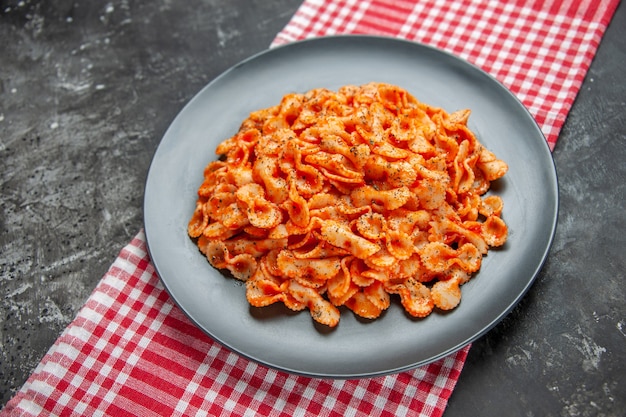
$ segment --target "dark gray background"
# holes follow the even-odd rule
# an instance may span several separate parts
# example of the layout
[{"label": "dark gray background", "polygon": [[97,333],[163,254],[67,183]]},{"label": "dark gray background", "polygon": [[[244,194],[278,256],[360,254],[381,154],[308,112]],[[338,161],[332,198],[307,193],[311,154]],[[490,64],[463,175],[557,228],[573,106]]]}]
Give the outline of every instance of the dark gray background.
[{"label": "dark gray background", "polygon": [[[2,406],[21,386],[58,335],[73,318],[117,254],[142,226],[143,185],[151,158],[168,125],[186,102],[214,77],[247,56],[265,49],[299,6],[300,0],[261,1],[225,0],[175,2],[132,0],[81,3],[65,0],[52,2],[0,0],[0,293],[0,402]],[[624,206],[626,98],[626,9],[620,4],[564,128],[554,153],[559,179],[561,204],[559,226],[548,261],[529,293],[505,320],[474,344],[445,415],[519,416],[621,416],[626,408],[626,313],[624,289]]]}]

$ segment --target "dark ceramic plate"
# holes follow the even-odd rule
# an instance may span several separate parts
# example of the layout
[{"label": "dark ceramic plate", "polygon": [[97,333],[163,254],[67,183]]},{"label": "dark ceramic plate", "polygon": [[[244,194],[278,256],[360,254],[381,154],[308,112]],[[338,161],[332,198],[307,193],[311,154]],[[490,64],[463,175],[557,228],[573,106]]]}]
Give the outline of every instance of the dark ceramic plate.
[{"label": "dark ceramic plate", "polygon": [[[146,182],[144,207],[146,236],[151,258],[162,281],[174,300],[196,325],[217,341],[233,351],[273,368],[314,377],[357,378],[400,372],[434,361],[458,350],[487,332],[515,306],[530,287],[546,258],[555,232],[558,208],[557,180],[552,157],[543,135],[523,105],[504,87],[484,72],[456,57],[436,49],[407,41],[367,36],[340,36],[303,41],[263,52],[236,65],[210,83],[189,102],[175,119],[164,136],[153,159]],[[192,214],[205,165],[215,158],[214,150],[218,143],[234,134],[251,111],[277,104],[283,95],[319,87],[334,89],[347,84],[362,84],[373,81],[393,83],[406,89],[422,101],[452,111],[467,108],[472,110],[469,124],[482,143],[510,165],[508,174],[493,185],[493,191],[504,199],[503,217],[509,227],[509,240],[503,248],[492,251],[484,258],[481,270],[463,289],[462,303],[448,314],[434,313],[424,320],[411,319],[396,302],[379,319],[370,322],[357,319],[351,312],[343,311],[340,325],[332,330],[316,325],[307,311],[293,313],[278,305],[260,309],[249,307],[245,297],[245,286],[233,279],[227,278],[211,267],[186,233],[187,222]]]}]

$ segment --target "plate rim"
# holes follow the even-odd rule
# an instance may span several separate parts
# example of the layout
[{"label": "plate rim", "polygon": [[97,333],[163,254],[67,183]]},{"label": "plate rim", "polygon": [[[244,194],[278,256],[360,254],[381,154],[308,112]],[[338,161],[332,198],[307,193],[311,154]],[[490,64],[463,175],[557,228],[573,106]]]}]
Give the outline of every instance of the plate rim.
[{"label": "plate rim", "polygon": [[[553,157],[544,134],[529,110],[514,93],[493,76],[481,68],[459,56],[436,47],[411,40],[386,36],[357,34],[341,34],[303,39],[263,50],[249,56],[230,67],[213,78],[191,97],[180,109],[162,136],[152,157],[144,185],[143,220],[147,251],[158,277],[171,299],[190,320],[205,334],[220,345],[235,353],[267,367],[297,375],[320,378],[343,379],[365,378],[393,374],[413,369],[436,361],[457,352],[487,333],[515,308],[533,285],[546,262],[555,239],[560,205],[558,175]],[[549,237],[547,235],[547,243],[540,256],[541,260],[536,266],[522,291],[508,303],[507,307],[497,315],[485,326],[471,337],[458,343],[423,361],[381,371],[354,372],[349,374],[316,373],[268,362],[248,352],[244,352],[225,342],[207,329],[194,317],[190,315],[186,308],[172,291],[167,281],[160,272],[159,260],[155,258],[151,242],[151,230],[147,220],[148,193],[152,171],[160,149],[176,120],[204,94],[222,80],[230,76],[236,71],[269,54],[283,53],[292,48],[299,48],[307,44],[325,42],[334,42],[341,39],[362,42],[386,42],[407,44],[412,47],[423,48],[437,54],[442,54],[453,60],[471,68],[487,78],[510,97],[534,124],[536,131],[542,138],[543,153],[550,156],[551,166],[547,170],[550,174],[554,197],[554,211],[551,216]],[[187,219],[183,219],[186,226]]]}]

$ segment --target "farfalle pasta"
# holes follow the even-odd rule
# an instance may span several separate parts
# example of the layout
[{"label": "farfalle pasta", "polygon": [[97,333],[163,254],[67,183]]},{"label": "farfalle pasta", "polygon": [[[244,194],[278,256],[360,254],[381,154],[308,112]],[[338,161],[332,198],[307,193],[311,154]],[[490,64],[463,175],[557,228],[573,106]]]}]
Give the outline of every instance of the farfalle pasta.
[{"label": "farfalle pasta", "polygon": [[469,109],[451,113],[420,102],[399,86],[373,82],[360,86],[345,86],[336,91],[318,88],[302,94],[287,94],[278,105],[251,113],[235,135],[223,141],[215,150],[221,158],[207,164],[188,232],[213,267],[229,271],[236,278],[246,282],[246,297],[251,306],[262,307],[278,302],[295,311],[308,309],[315,321],[334,328],[339,322],[341,305],[363,318],[374,319],[389,307],[394,296],[411,316],[426,317],[436,308],[449,311],[461,302],[461,287],[478,271],[489,248],[504,245],[508,229],[501,217],[503,206],[500,196],[486,195],[491,182],[505,175],[508,165],[482,146],[468,127]]}]

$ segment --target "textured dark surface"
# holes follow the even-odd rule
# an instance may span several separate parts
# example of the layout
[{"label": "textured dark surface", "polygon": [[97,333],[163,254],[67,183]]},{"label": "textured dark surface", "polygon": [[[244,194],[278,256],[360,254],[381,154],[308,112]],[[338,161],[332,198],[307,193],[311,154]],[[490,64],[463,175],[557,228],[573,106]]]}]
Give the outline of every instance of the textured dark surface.
[{"label": "textured dark surface", "polygon": [[[243,58],[265,49],[301,3],[297,0],[261,1],[173,1],[117,0],[81,3],[65,0],[52,2],[0,0],[0,407],[15,393],[80,307],[118,253],[142,226],[143,186],[151,157],[166,128],[184,104],[211,79]],[[622,252],[625,246],[626,110],[626,7],[619,5],[553,153],[559,176],[561,204],[559,226],[548,261],[533,287],[516,309],[486,336],[475,342],[445,416],[622,416],[626,407],[626,297],[623,289],[626,265]]]}]

